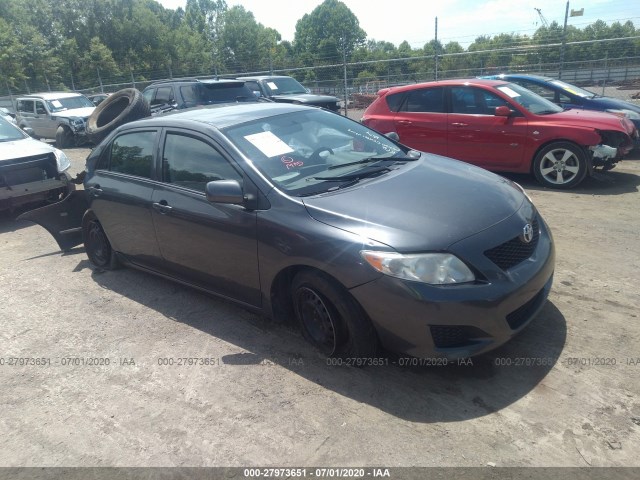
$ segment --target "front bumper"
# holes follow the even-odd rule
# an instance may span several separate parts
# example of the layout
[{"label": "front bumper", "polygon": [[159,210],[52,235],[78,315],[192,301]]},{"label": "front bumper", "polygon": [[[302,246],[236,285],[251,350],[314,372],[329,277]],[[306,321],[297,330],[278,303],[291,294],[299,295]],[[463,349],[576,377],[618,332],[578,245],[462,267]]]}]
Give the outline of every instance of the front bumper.
[{"label": "front bumper", "polygon": [[51,178],[15,185],[0,187],[0,209],[12,208],[46,199],[56,192],[60,192],[74,190],[75,186],[70,183],[70,177],[65,173],[59,175],[59,178]]},{"label": "front bumper", "polygon": [[[432,357],[463,358],[483,353],[502,345],[525,328],[544,306],[552,284],[555,259],[555,252],[552,239],[544,222],[540,220],[540,236],[534,254],[529,258],[505,272],[486,259],[471,263],[485,274],[486,281],[465,285],[435,286],[383,276],[372,282],[351,289],[352,294],[364,309],[373,323],[383,346],[392,351],[416,357]],[[497,233],[492,228],[454,245],[451,251],[464,259],[463,251],[474,245],[482,244]],[[507,223],[521,224],[513,220]]]}]

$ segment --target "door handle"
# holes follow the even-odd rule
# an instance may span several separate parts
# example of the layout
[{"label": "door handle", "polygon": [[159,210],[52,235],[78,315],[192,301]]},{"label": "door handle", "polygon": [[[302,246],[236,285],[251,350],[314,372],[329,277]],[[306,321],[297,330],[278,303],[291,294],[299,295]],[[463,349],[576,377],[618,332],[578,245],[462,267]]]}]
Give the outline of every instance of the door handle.
[{"label": "door handle", "polygon": [[95,185],[88,188],[90,196],[99,197],[103,192],[99,185]]},{"label": "door handle", "polygon": [[166,201],[164,200],[163,200],[159,202],[154,202],[152,205],[155,210],[162,214],[164,214],[169,213],[172,209],[172,207],[168,205]]},{"label": "door handle", "polygon": [[404,126],[408,125],[412,125],[413,122],[405,120],[399,120],[397,123],[400,125],[404,125]]},{"label": "door handle", "polygon": [[468,124],[459,122],[455,122],[450,125],[454,126],[459,127],[464,127],[468,126]]}]

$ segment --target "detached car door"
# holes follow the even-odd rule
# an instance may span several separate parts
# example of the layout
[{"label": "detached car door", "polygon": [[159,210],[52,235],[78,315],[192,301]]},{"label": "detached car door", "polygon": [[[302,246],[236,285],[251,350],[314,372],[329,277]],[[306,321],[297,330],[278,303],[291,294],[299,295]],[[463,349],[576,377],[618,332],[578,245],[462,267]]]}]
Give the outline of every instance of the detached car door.
[{"label": "detached car door", "polygon": [[154,269],[162,269],[162,260],[156,239],[151,212],[151,200],[155,182],[154,156],[156,152],[159,132],[153,129],[134,129],[125,131],[114,138],[98,161],[94,173],[84,182],[90,208],[98,218],[114,250],[125,255],[134,263]]},{"label": "detached car door", "polygon": [[257,219],[256,212],[247,210],[242,205],[216,204],[208,201],[205,194],[205,187],[208,182],[223,179],[243,182],[243,175],[212,139],[188,130],[167,129],[163,137],[162,150],[161,183],[157,185],[153,193],[153,218],[161,252],[171,275],[208,290],[253,306],[260,306],[261,300],[258,267],[256,227]]},{"label": "detached car door", "polygon": [[[493,92],[480,88],[468,86],[450,86],[451,108],[448,118],[448,156],[486,168],[498,171],[502,168],[508,170],[521,164],[528,137],[528,121],[514,106]],[[515,114],[509,117],[494,115],[497,106],[508,106]]]}]

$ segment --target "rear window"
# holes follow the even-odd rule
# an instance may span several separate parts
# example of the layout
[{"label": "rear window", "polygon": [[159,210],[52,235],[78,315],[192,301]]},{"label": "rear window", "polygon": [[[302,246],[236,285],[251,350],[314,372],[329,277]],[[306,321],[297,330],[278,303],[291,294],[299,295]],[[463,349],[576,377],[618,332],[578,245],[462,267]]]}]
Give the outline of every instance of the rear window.
[{"label": "rear window", "polygon": [[390,110],[394,112],[398,112],[406,96],[406,93],[398,93],[385,96],[385,99]]},{"label": "rear window", "polygon": [[243,83],[217,83],[213,84],[200,84],[200,88],[199,90],[202,103],[206,104],[219,103],[238,102],[257,101],[256,97],[251,90]]}]

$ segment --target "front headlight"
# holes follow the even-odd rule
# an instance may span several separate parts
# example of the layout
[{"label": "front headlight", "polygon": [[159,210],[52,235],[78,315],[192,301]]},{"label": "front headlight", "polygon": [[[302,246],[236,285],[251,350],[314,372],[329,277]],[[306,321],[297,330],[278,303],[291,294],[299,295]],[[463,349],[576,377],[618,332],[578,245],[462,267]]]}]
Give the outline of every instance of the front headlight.
[{"label": "front headlight", "polygon": [[445,253],[403,254],[392,252],[383,252],[362,250],[360,255],[376,270],[384,274],[402,279],[421,282],[434,285],[443,285],[472,282],[476,279],[473,273],[456,255]]},{"label": "front headlight", "polygon": [[624,116],[632,120],[639,120],[640,118],[640,114],[634,111],[626,109],[608,109],[607,112],[622,116]]},{"label": "front headlight", "polygon": [[58,172],[61,173],[70,168],[70,161],[64,152],[58,149],[54,149],[54,154],[56,158],[56,161]]}]

